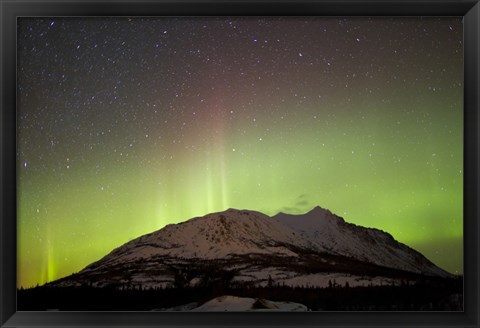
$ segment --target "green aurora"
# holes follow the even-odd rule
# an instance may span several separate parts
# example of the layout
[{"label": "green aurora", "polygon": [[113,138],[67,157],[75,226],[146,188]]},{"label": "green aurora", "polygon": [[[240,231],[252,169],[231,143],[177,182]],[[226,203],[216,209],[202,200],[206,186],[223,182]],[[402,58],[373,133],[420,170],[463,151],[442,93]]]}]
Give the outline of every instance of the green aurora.
[{"label": "green aurora", "polygon": [[31,287],[74,273],[131,239],[173,223],[232,208],[256,210],[272,216],[278,212],[303,213],[320,204],[351,223],[385,230],[451,273],[463,273],[463,63],[462,27],[461,18],[388,18],[310,19],[292,18],[126,19],[23,18],[19,20],[18,191],[18,286]]}]

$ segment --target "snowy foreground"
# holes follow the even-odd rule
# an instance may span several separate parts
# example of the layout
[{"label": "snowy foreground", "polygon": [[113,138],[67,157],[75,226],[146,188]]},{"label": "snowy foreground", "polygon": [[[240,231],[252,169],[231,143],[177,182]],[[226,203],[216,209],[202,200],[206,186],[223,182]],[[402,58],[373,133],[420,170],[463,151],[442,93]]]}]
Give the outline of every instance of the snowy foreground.
[{"label": "snowy foreground", "polygon": [[159,311],[180,311],[203,312],[223,312],[228,311],[232,312],[255,311],[275,311],[288,312],[292,311],[297,312],[308,311],[308,309],[305,305],[291,302],[275,302],[263,299],[246,298],[226,295],[226,296],[217,297],[199,306],[197,303],[191,303],[171,308],[159,309]]}]

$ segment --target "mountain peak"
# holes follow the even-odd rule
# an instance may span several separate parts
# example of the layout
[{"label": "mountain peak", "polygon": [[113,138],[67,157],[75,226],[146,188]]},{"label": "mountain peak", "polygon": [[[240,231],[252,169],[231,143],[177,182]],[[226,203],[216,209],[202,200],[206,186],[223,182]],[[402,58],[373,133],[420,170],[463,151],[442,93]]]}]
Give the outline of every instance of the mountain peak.
[{"label": "mountain peak", "polygon": [[313,216],[318,218],[318,217],[326,219],[332,219],[344,222],[344,219],[333,213],[329,210],[316,205],[313,209],[303,215],[309,216]]},{"label": "mountain peak", "polygon": [[328,210],[323,208],[317,205],[313,209],[306,213],[307,214],[333,214]]},{"label": "mountain peak", "polygon": [[229,208],[223,212],[226,213],[239,213],[244,211],[239,209],[233,208]]},{"label": "mountain peak", "polygon": [[240,209],[232,208],[228,208],[227,210],[213,214],[217,216],[225,216],[233,218],[249,218],[247,217],[256,218],[268,218],[268,216],[260,212],[255,211],[251,210]]},{"label": "mountain peak", "polygon": [[281,212],[271,217],[275,219],[280,219],[282,220],[286,218],[291,218],[286,220],[292,219],[298,222],[298,220],[303,221],[312,221],[333,222],[337,222],[344,223],[345,221],[343,218],[333,213],[329,210],[317,205],[309,211],[302,214],[289,214]]}]

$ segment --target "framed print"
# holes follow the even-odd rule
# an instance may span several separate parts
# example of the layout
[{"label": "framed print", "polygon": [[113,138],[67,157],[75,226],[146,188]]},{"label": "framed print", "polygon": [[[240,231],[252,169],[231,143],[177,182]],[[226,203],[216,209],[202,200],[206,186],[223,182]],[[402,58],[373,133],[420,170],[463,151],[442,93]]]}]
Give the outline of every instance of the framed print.
[{"label": "framed print", "polygon": [[2,215],[1,327],[46,326],[176,326],[180,325],[245,326],[413,326],[478,327],[478,76],[479,6],[477,1],[348,2],[334,1],[240,3],[224,1],[186,2],[4,2],[2,6]]}]

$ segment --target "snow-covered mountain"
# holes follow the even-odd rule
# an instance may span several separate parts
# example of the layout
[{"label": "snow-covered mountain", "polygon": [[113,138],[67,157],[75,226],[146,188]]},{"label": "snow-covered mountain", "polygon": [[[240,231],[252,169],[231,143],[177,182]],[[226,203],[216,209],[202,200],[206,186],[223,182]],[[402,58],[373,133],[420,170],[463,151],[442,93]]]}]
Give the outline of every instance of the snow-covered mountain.
[{"label": "snow-covered mountain", "polygon": [[317,207],[303,215],[278,214],[272,217],[253,211],[232,209],[199,217],[177,224],[170,224],[159,230],[132,240],[117,248],[100,260],[89,265],[78,273],[51,283],[57,286],[88,285],[93,286],[138,286],[144,287],[196,286],[207,285],[217,280],[226,281],[230,284],[250,283],[256,285],[279,284],[292,285],[327,286],[332,280],[347,283],[351,286],[375,284],[396,284],[402,279],[416,280],[422,275],[440,277],[452,277],[449,273],[436,266],[418,252],[397,241],[389,234],[376,229],[366,228],[351,224],[327,210]]}]

